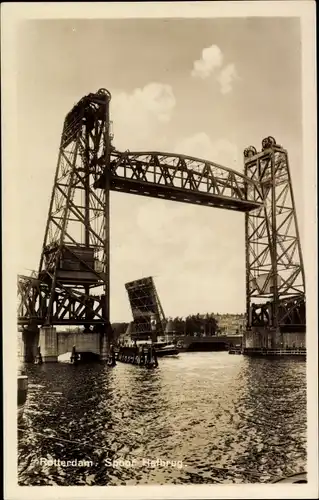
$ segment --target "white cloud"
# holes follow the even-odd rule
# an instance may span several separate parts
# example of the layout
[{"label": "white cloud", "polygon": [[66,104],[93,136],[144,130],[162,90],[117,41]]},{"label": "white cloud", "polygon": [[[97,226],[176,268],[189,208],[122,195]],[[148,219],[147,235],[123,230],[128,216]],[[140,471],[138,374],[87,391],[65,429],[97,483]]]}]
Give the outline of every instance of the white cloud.
[{"label": "white cloud", "polygon": [[220,48],[216,45],[211,45],[211,46],[202,50],[201,59],[194,61],[193,68],[191,75],[198,78],[205,79],[214,76],[220,87],[221,94],[226,94],[231,91],[233,82],[238,77],[234,62],[223,66],[224,56]]},{"label": "white cloud", "polygon": [[188,155],[215,162],[230,168],[235,168],[241,170],[241,166],[239,162],[239,152],[237,146],[224,138],[220,138],[214,141],[213,142],[206,133],[201,132],[179,140],[176,144],[174,150],[177,153]]},{"label": "white cloud", "polygon": [[224,94],[229,93],[232,89],[232,85],[233,81],[237,78],[237,74],[236,69],[234,64],[232,63],[224,67],[217,77],[217,79],[220,84],[220,89],[222,94]]},{"label": "white cloud", "polygon": [[204,49],[203,48],[200,60],[195,60],[192,72],[192,76],[199,77],[204,79],[210,76],[215,70],[217,68],[221,67],[223,62],[223,55],[220,49],[216,44]]},{"label": "white cloud", "polygon": [[[154,144],[154,138],[158,135],[154,133],[157,127],[164,126],[171,118],[176,102],[174,94],[171,86],[154,82],[146,85],[145,87],[135,89],[131,94],[124,92],[114,93],[111,102],[111,114],[113,123],[114,135],[114,144],[116,148],[120,150],[127,149],[145,149],[147,138],[152,136],[152,143],[155,148],[158,144]],[[160,135],[156,137],[160,138]]]}]

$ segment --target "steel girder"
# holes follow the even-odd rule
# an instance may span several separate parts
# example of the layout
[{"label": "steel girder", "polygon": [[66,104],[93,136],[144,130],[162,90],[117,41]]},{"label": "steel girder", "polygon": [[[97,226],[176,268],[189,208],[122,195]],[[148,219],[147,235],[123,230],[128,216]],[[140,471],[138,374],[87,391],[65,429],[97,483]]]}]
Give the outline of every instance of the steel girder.
[{"label": "steel girder", "polygon": [[[100,325],[105,323],[105,311],[103,311],[103,297],[88,296],[78,288],[62,287],[57,286],[53,295],[51,314],[51,322],[55,325],[69,325],[69,324],[90,326],[95,325]],[[19,276],[18,285],[18,299],[19,303],[18,312],[18,324],[23,326],[30,324],[40,326],[44,324],[48,314],[48,306],[52,295],[50,286],[38,280],[27,280],[23,277]]]},{"label": "steel girder", "polygon": [[[289,167],[287,151],[276,144],[274,139],[270,137],[263,140],[263,151],[259,153],[253,148],[245,149],[245,174],[258,183],[263,199],[263,206],[245,215],[246,247],[246,300],[248,327],[265,325],[275,328],[283,328],[288,325],[299,324],[305,324],[305,284],[304,269],[294,200]],[[249,190],[247,194],[254,198],[254,193]]]},{"label": "steel girder", "polygon": [[[155,152],[119,152],[114,149],[111,153],[111,161],[110,188],[116,191],[194,204],[216,207],[245,212],[261,206],[262,197],[254,180],[248,178],[240,173],[209,161],[183,155]],[[95,186],[101,186],[104,182],[104,176],[107,170],[105,168]],[[247,199],[247,190],[253,191],[255,198]]]},{"label": "steel girder", "polygon": [[25,276],[19,275],[17,284],[18,290],[18,324],[24,325],[25,324],[31,323],[37,320],[39,313],[41,316],[40,307],[40,302],[39,298],[40,294],[40,282],[36,276]]}]

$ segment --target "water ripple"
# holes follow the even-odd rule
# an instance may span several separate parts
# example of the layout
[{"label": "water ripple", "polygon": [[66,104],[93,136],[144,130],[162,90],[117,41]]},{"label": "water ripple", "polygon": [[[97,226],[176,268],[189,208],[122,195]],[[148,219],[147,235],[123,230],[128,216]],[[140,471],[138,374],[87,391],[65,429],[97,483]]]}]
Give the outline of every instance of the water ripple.
[{"label": "water ripple", "polygon": [[[23,426],[19,434],[18,468],[20,485],[94,485],[240,483],[269,481],[276,477],[302,471],[306,465],[306,364],[297,360],[251,359],[222,353],[182,353],[178,359],[161,359],[159,368],[153,371],[119,363],[114,370],[101,364],[76,366],[59,364],[26,367],[30,382],[28,399]],[[71,466],[60,465],[61,460],[73,462]],[[92,464],[82,465],[88,460]]]}]

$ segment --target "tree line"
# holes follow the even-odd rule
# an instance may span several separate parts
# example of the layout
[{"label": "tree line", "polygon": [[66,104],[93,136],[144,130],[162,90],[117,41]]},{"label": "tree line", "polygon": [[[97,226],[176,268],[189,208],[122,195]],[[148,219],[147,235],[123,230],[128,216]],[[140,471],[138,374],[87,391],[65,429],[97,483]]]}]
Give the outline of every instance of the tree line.
[{"label": "tree line", "polygon": [[[197,335],[202,335],[209,336],[216,335],[219,331],[218,319],[214,313],[208,313],[203,315],[199,314],[193,314],[186,317],[170,317],[166,318],[166,324],[164,327],[169,323],[169,333],[174,333],[177,335],[188,335],[192,336]],[[125,333],[129,325],[129,322],[119,322],[115,323],[111,323],[115,338],[118,338],[121,334]]]},{"label": "tree line", "polygon": [[193,336],[197,334],[208,336],[216,335],[218,328],[218,322],[214,315],[207,313],[206,315],[202,315],[198,314],[194,315],[189,315],[185,318],[179,317],[172,318],[168,318],[170,325],[170,330],[178,335],[188,335]]},{"label": "tree line", "polygon": [[[195,314],[184,317],[170,317],[166,318],[166,323],[164,329],[168,323],[168,333],[174,333],[177,335],[187,335],[194,336],[195,334],[209,336],[216,335],[218,328],[218,322],[214,315],[208,313],[205,315]],[[125,322],[120,323],[113,323],[112,326],[115,338],[126,332],[129,323]]]}]

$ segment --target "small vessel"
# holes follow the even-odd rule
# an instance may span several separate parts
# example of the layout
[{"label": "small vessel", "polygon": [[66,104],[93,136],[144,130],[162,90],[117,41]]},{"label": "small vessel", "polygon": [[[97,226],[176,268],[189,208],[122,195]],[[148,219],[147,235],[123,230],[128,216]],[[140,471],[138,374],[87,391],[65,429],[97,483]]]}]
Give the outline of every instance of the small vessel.
[{"label": "small vessel", "polygon": [[228,354],[238,354],[236,355],[240,354],[238,355],[242,354],[242,350],[239,348],[230,348],[228,352]]},{"label": "small vessel", "polygon": [[27,375],[23,374],[22,373],[18,373],[17,382],[17,393],[18,415],[18,422],[22,419],[26,402],[27,401],[28,387],[28,379]]},{"label": "small vessel", "polygon": [[169,344],[157,342],[153,344],[155,348],[157,357],[162,357],[167,356],[178,355],[179,351],[177,347],[173,344]]},{"label": "small vessel", "polygon": [[238,345],[232,346],[230,347],[228,351],[229,354],[242,354],[242,346],[240,344],[236,344]]},{"label": "small vessel", "polygon": [[274,483],[280,483],[299,484],[303,484],[307,483],[307,473],[305,472],[301,473],[294,474],[290,476],[278,479],[272,482]]}]

